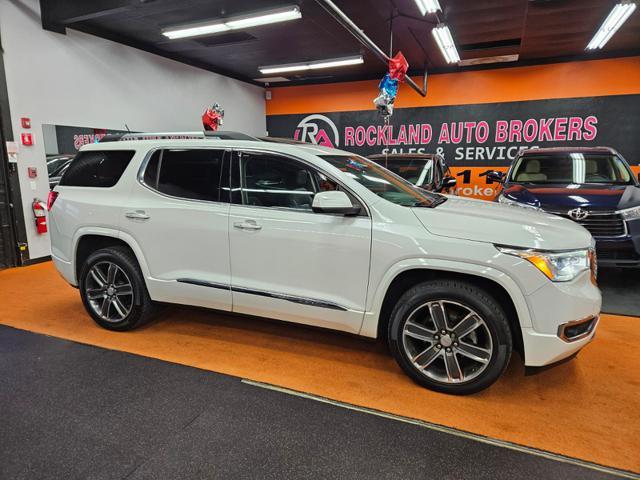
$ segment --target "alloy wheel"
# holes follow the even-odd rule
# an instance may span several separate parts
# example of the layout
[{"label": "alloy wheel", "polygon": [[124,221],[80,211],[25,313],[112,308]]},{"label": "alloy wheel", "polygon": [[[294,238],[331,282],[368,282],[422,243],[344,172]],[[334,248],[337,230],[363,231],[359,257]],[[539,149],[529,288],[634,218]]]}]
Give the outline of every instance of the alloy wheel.
[{"label": "alloy wheel", "polygon": [[107,322],[117,323],[125,319],[132,310],[134,300],[133,293],[133,285],[124,270],[114,263],[106,260],[93,265],[86,276],[85,285],[85,295],[94,313]]},{"label": "alloy wheel", "polygon": [[403,326],[402,335],[402,343],[406,357],[420,373],[433,380],[447,384],[467,382],[479,376],[488,366],[493,354],[493,342],[486,322],[479,314],[469,307],[460,303],[446,300],[436,300],[422,304],[411,312]]}]

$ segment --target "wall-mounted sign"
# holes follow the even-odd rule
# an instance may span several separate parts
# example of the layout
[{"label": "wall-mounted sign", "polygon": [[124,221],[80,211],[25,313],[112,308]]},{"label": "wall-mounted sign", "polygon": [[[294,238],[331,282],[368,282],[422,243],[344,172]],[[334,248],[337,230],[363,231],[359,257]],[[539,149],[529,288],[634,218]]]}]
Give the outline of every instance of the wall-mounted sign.
[{"label": "wall-mounted sign", "polygon": [[97,143],[107,134],[128,133],[124,130],[118,130],[70,126],[56,125],[55,128],[59,154],[69,154],[77,152],[83,145]]},{"label": "wall-mounted sign", "polygon": [[290,138],[335,147],[363,155],[378,153],[437,153],[443,155],[458,180],[460,194],[483,198],[492,198],[495,186],[483,174],[489,169],[506,170],[520,149],[528,147],[593,146],[610,146],[619,151],[632,166],[640,165],[640,123],[636,120],[640,107],[640,94],[614,96],[433,107],[397,108],[387,126],[374,109],[361,111],[302,114],[273,115],[267,116],[267,128],[270,136]]},{"label": "wall-mounted sign", "polygon": [[21,142],[23,146],[33,146],[33,142],[34,142],[32,133],[21,133]]},{"label": "wall-mounted sign", "polygon": [[18,157],[18,145],[16,142],[12,141],[7,141],[6,144],[6,150],[8,158],[8,162],[11,163],[17,163]]},{"label": "wall-mounted sign", "polygon": [[387,126],[374,109],[362,111],[267,116],[267,125],[269,136],[286,137],[342,148],[363,155],[378,153],[441,153],[450,166],[507,166],[521,148],[535,146],[545,147],[560,146],[588,146],[605,145],[615,148],[632,164],[640,164],[640,124],[637,120],[637,113],[640,109],[640,95],[615,96],[452,106],[409,108],[396,109]]}]

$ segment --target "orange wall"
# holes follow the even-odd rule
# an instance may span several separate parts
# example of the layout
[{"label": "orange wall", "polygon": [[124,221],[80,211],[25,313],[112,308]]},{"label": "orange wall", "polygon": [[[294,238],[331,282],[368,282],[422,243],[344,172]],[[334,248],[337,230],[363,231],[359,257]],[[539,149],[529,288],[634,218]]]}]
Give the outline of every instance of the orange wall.
[{"label": "orange wall", "polygon": [[[640,94],[640,57],[623,58],[497,69],[433,75],[429,77],[427,97],[423,98],[406,85],[401,86],[394,108],[473,104],[518,101],[630,94]],[[272,100],[266,102],[266,115],[364,110],[373,110],[373,98],[377,96],[377,80],[318,85],[283,87],[272,88]],[[415,78],[417,83],[421,85],[421,79]]]}]

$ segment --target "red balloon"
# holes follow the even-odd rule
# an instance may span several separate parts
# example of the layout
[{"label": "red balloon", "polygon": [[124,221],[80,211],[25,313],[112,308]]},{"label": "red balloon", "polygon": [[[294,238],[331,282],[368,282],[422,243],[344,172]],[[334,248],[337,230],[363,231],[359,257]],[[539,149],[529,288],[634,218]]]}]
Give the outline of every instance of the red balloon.
[{"label": "red balloon", "polygon": [[401,82],[404,82],[409,65],[408,62],[400,50],[394,57],[389,60],[389,72],[390,78],[395,79]]},{"label": "red balloon", "polygon": [[224,111],[218,104],[214,104],[211,108],[208,108],[205,112],[202,117],[203,126],[205,130],[212,131],[217,131],[222,124],[223,123]]}]

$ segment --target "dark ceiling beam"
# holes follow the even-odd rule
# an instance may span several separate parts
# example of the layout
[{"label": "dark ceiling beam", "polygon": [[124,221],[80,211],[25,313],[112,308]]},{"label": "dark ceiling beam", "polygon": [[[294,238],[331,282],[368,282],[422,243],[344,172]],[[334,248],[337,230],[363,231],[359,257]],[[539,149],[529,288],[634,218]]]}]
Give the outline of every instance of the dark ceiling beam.
[{"label": "dark ceiling beam", "polygon": [[65,33],[65,27],[74,23],[93,19],[126,11],[143,2],[143,0],[95,0],[91,1],[83,0],[67,0],[63,1],[49,0],[40,0],[42,25],[45,30],[53,31],[59,33]]}]

